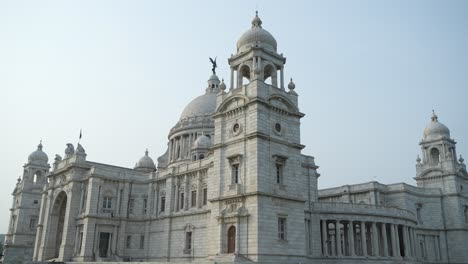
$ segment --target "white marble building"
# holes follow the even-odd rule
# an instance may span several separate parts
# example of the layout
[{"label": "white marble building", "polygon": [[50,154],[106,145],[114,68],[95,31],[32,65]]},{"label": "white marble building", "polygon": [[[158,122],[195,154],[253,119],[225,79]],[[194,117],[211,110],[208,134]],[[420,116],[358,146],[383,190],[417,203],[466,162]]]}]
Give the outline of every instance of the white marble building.
[{"label": "white marble building", "polygon": [[300,119],[305,115],[299,111],[297,94],[292,79],[286,87],[283,72],[286,59],[278,52],[276,39],[262,27],[262,21],[256,15],[250,28],[237,41],[237,53],[227,60],[232,72],[227,85],[214,74],[209,78],[204,94],[194,99],[184,110],[178,122],[169,132],[168,150],[155,163],[146,152],[133,169],[88,161],[83,146],[68,144],[63,158],[57,155],[51,167],[41,144],[28,158],[23,175],[14,188],[9,228],[5,243],[6,255],[3,263],[23,263],[27,261],[88,262],[114,261],[177,262],[358,263],[468,263],[468,177],[463,159],[457,160],[455,141],[451,139],[449,129],[438,121],[434,113],[420,143],[422,154],[416,165],[416,186],[401,183],[386,185],[375,182],[344,186],[323,190],[317,190],[318,171],[313,157],[302,154],[303,146],[300,141]]}]

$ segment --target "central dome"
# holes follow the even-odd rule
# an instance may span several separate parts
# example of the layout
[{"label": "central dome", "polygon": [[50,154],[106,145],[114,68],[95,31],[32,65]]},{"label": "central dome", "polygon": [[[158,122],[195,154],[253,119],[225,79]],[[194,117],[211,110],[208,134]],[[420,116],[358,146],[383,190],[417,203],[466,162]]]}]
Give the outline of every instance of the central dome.
[{"label": "central dome", "polygon": [[210,76],[208,82],[208,86],[206,90],[205,94],[197,97],[190,102],[184,109],[181,115],[180,120],[194,117],[205,116],[210,116],[215,113],[216,107],[216,96],[219,89],[219,84],[220,82],[218,77],[214,74]]},{"label": "central dome", "polygon": [[242,52],[248,50],[251,46],[256,45],[263,47],[268,50],[276,52],[277,48],[277,43],[274,37],[266,30],[261,27],[262,22],[260,18],[259,18],[257,13],[255,17],[252,21],[252,25],[251,29],[245,32],[239,39],[237,43],[237,48],[238,52]]}]

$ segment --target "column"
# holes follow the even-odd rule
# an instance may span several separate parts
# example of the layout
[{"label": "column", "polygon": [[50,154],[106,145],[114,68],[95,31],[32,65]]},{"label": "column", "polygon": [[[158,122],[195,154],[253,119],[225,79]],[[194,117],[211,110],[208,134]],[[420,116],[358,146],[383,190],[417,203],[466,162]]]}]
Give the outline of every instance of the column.
[{"label": "column", "polygon": [[284,66],[281,66],[280,73],[280,83],[281,81],[280,86],[280,87],[283,91],[284,89]]},{"label": "column", "polygon": [[385,223],[381,223],[382,241],[383,248],[382,256],[387,257],[389,255],[388,252],[387,234],[386,231],[386,225]]},{"label": "column", "polygon": [[400,242],[398,229],[398,225],[394,225],[396,242],[396,255],[397,257],[401,257],[400,250]]},{"label": "column", "polygon": [[340,256],[342,255],[341,238],[340,221],[338,220],[336,220],[335,224],[336,246],[336,251],[338,256]]},{"label": "column", "polygon": [[189,206],[190,197],[191,193],[191,189],[189,183],[189,179],[188,175],[185,175],[184,179],[185,183],[184,203],[184,207],[183,210],[188,210]]},{"label": "column", "polygon": [[174,141],[170,140],[168,146],[169,153],[168,154],[168,162],[170,163],[172,160],[172,156],[173,152],[172,148],[173,142]]},{"label": "column", "polygon": [[406,226],[402,226],[403,236],[404,252],[404,256],[405,258],[409,258],[410,256],[410,249],[409,244],[408,230]]},{"label": "column", "polygon": [[174,211],[177,212],[179,208],[179,183],[176,183],[175,186],[175,192],[174,190],[175,196]]},{"label": "column", "polygon": [[392,256],[394,257],[398,256],[396,254],[396,244],[395,242],[396,240],[394,228],[394,224],[390,224],[391,243],[392,245]]},{"label": "column", "polygon": [[231,79],[230,86],[230,90],[234,89],[234,70],[231,66]]},{"label": "column", "polygon": [[363,255],[363,256],[367,256],[367,251],[366,234],[365,236],[366,232],[365,222],[361,222],[360,228],[361,232],[362,249]]},{"label": "column", "polygon": [[202,206],[202,195],[203,197],[202,188],[202,184],[201,173],[199,172],[197,172],[197,189],[196,202],[196,206],[197,208],[201,208]]},{"label": "column", "polygon": [[328,245],[327,241],[328,237],[327,232],[327,225],[326,220],[322,220],[322,242],[323,254],[324,256],[328,256]]},{"label": "column", "polygon": [[376,222],[372,222],[372,250],[373,256],[379,256],[379,251],[378,234]]},{"label": "column", "polygon": [[354,225],[352,221],[349,221],[349,233],[348,238],[349,236],[350,253],[351,256],[355,256],[354,237],[355,239],[354,232]]}]

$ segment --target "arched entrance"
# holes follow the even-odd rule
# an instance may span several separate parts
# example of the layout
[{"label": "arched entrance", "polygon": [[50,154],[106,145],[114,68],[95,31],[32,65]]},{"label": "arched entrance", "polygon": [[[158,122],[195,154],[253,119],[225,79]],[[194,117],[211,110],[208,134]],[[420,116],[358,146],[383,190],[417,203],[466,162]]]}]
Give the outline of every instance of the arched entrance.
[{"label": "arched entrance", "polygon": [[230,226],[228,230],[228,234],[227,239],[228,239],[227,248],[227,253],[234,253],[235,251],[235,244],[236,230],[235,226]]},{"label": "arched entrance", "polygon": [[59,258],[60,248],[62,243],[62,239],[64,231],[64,225],[66,209],[67,201],[67,197],[66,193],[62,191],[57,196],[55,199],[50,217],[50,223],[49,228],[46,233],[48,237],[48,245],[47,250],[46,259]]}]

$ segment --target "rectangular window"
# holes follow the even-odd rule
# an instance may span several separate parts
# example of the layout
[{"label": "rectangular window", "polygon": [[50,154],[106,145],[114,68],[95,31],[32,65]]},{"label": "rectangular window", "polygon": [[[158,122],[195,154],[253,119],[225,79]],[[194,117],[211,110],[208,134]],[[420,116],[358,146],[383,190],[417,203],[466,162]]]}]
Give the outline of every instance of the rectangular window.
[{"label": "rectangular window", "polygon": [[281,164],[276,163],[276,183],[278,184],[282,184],[283,182],[283,165]]},{"label": "rectangular window", "polygon": [[141,235],[140,240],[140,249],[143,249],[144,247],[144,242],[145,238],[144,235]]},{"label": "rectangular window", "polygon": [[82,254],[81,253],[83,238],[83,232],[81,232],[79,233],[78,244],[78,254]]},{"label": "rectangular window", "polygon": [[239,164],[233,164],[232,167],[232,182],[233,184],[237,184],[239,181]]},{"label": "rectangular window", "polygon": [[144,215],[145,214],[147,213],[147,204],[148,200],[149,199],[145,198],[143,200],[143,211],[142,209]]},{"label": "rectangular window", "polygon": [[30,231],[34,231],[36,227],[37,218],[36,217],[32,217],[30,220],[29,227]]},{"label": "rectangular window", "polygon": [[464,213],[465,218],[465,222],[468,223],[468,206],[465,206]]},{"label": "rectangular window", "polygon": [[279,217],[278,220],[278,239],[282,240],[286,240],[287,239],[286,234],[287,223],[287,219],[283,217]]},{"label": "rectangular window", "polygon": [[188,251],[192,250],[192,232],[186,232],[185,250],[186,249]]},{"label": "rectangular window", "polygon": [[160,212],[164,212],[165,210],[165,200],[166,200],[165,196],[162,196],[161,199]]},{"label": "rectangular window", "polygon": [[103,209],[111,209],[112,207],[112,197],[106,196],[103,199]]},{"label": "rectangular window", "polygon": [[128,213],[131,214],[133,214],[134,206],[134,199],[132,198],[130,199],[129,200]]},{"label": "rectangular window", "polygon": [[184,207],[184,193],[180,193],[180,209],[183,209]]},{"label": "rectangular window", "polygon": [[416,211],[417,219],[419,223],[422,223],[422,204],[416,204]]},{"label": "rectangular window", "polygon": [[204,188],[203,191],[203,205],[207,205],[207,188]]},{"label": "rectangular window", "polygon": [[126,248],[131,248],[131,236],[129,235],[127,235],[126,242]]},{"label": "rectangular window", "polygon": [[196,201],[197,193],[196,191],[192,191],[191,194],[191,207],[196,207]]}]

